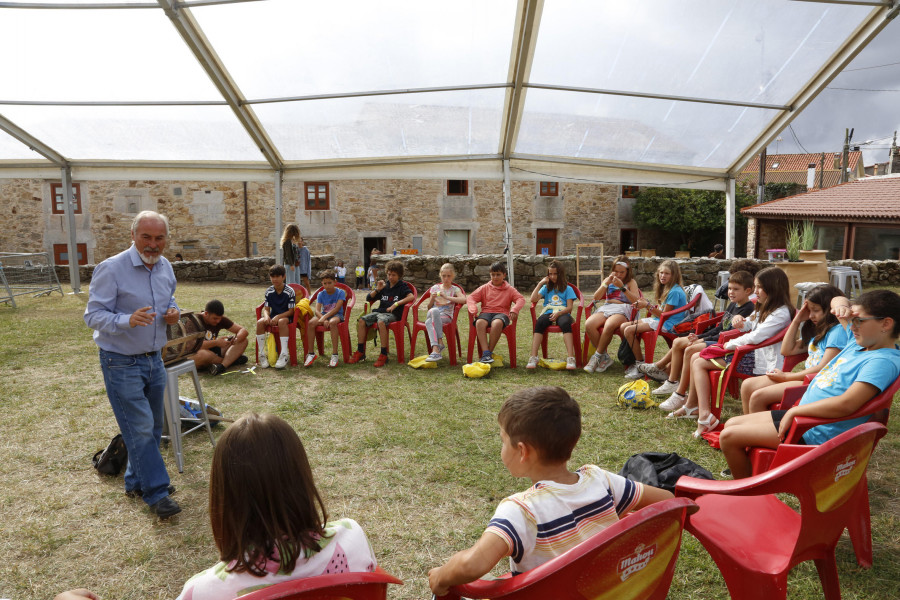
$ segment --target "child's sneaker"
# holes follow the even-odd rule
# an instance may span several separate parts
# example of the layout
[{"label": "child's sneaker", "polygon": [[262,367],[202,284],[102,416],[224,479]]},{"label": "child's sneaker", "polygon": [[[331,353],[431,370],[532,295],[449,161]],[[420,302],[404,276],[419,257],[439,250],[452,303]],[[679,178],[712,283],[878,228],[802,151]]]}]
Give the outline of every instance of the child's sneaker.
[{"label": "child's sneaker", "polygon": [[317,357],[317,355],[313,353],[309,353],[311,354],[307,354],[304,364],[305,367],[308,367],[313,364]]},{"label": "child's sneaker", "polygon": [[278,358],[277,363],[273,366],[277,369],[284,369],[287,365],[289,361],[289,356],[286,354],[281,354]]},{"label": "child's sneaker", "polygon": [[269,364],[265,350],[264,348],[258,355],[258,368],[263,369],[269,368]]},{"label": "child's sneaker", "polygon": [[339,358],[337,354],[332,354],[328,366],[332,368],[337,367]]},{"label": "child's sneaker", "polygon": [[439,352],[432,352],[426,357],[425,362],[439,362],[442,358],[442,354]]},{"label": "child's sneaker", "polygon": [[354,351],[347,364],[355,364],[360,362],[364,362],[366,358],[365,354],[358,351]]},{"label": "child's sneaker", "polygon": [[577,367],[577,365],[575,357],[567,357],[566,366],[566,370],[575,370]]},{"label": "child's sneaker", "polygon": [[526,364],[526,369],[532,370],[536,369],[537,365],[538,365],[539,359],[537,356],[531,356],[528,361],[527,366]]},{"label": "child's sneaker", "polygon": [[668,399],[658,405],[661,410],[673,412],[685,405],[687,399],[686,397],[675,392],[673,392]]},{"label": "child's sneaker", "polygon": [[601,356],[600,361],[598,365],[595,370],[595,372],[600,373],[605,372],[608,368],[614,364],[614,360],[610,357],[608,353],[603,353]]},{"label": "child's sneaker", "polygon": [[226,368],[220,363],[215,363],[210,366],[208,370],[211,375],[215,376],[220,375],[226,371]]},{"label": "child's sneaker", "polygon": [[388,361],[388,356],[385,354],[379,354],[379,355],[374,364],[375,367],[382,367],[386,365]]},{"label": "child's sneaker", "polygon": [[676,391],[678,387],[679,383],[666,380],[661,386],[651,392],[653,395],[666,396]]},{"label": "child's sneaker", "polygon": [[644,374],[657,381],[662,382],[666,381],[668,377],[668,373],[658,367],[653,363],[644,363],[639,366],[639,371]]},{"label": "child's sneaker", "polygon": [[492,356],[492,352],[489,350],[485,350],[482,355],[479,362],[480,362],[488,364],[495,362]]},{"label": "child's sneaker", "polygon": [[624,377],[629,380],[637,380],[643,378],[644,374],[640,370],[640,366],[645,363],[636,363],[627,368]]},{"label": "child's sneaker", "polygon": [[583,370],[589,373],[593,373],[598,367],[600,363],[601,357],[600,353],[596,353],[592,354],[587,364],[583,368]]}]

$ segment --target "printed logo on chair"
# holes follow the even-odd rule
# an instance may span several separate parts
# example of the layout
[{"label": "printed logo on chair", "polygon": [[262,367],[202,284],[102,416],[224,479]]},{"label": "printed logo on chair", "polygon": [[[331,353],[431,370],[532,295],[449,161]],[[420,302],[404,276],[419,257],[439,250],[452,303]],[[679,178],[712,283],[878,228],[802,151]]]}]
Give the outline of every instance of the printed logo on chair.
[{"label": "printed logo on chair", "polygon": [[834,482],[838,481],[849,474],[857,464],[857,460],[855,456],[849,454],[844,461],[836,465],[834,478]]},{"label": "printed logo on chair", "polygon": [[645,568],[656,553],[656,545],[646,546],[642,544],[637,546],[632,554],[620,559],[617,570],[620,580],[624,582],[631,576],[637,572]]}]

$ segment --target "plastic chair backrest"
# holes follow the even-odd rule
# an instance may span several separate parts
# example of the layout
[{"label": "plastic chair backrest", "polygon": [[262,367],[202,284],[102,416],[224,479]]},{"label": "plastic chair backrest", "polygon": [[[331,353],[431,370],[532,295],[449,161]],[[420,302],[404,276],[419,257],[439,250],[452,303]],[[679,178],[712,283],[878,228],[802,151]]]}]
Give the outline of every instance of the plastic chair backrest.
[{"label": "plastic chair backrest", "polygon": [[[810,548],[833,546],[843,531],[856,505],[851,499],[866,482],[865,474],[869,459],[876,443],[888,430],[881,423],[865,423],[839,435],[825,443],[786,463],[757,475],[734,481],[711,481],[682,477],[676,485],[676,496],[694,498],[707,494],[724,494],[730,496],[757,496],[784,493],[794,495],[800,502],[800,526],[793,552],[793,557],[800,557]],[[735,526],[758,527],[752,515],[745,515],[742,521],[735,520]],[[729,531],[722,531],[711,535],[727,536]],[[779,529],[779,525],[771,523],[773,530]]]},{"label": "plastic chair backrest", "polygon": [[291,283],[292,284],[288,284],[295,292],[295,296],[296,300],[298,300],[309,297],[309,292],[303,285]]},{"label": "plastic chair backrest", "polygon": [[697,294],[695,297],[684,305],[670,311],[664,312],[660,315],[659,322],[656,331],[657,335],[663,334],[663,327],[666,321],[673,315],[693,310],[697,305],[701,298],[701,294]]},{"label": "plastic chair backrest", "polygon": [[628,516],[551,561],[515,577],[496,580],[479,580],[470,584],[454,587],[446,598],[507,598],[511,600],[543,600],[551,598],[610,600],[620,598],[665,599],[670,587],[679,550],[686,515],[697,511],[697,506],[693,502],[682,499],[671,499],[653,504]]},{"label": "plastic chair backrest", "polygon": [[[345,321],[346,321],[355,304],[356,297],[354,290],[345,284],[335,282],[335,287],[341,289],[345,292],[345,302],[344,309]],[[319,294],[319,293],[324,291],[324,287],[317,288],[310,298],[310,304],[314,305]]]},{"label": "plastic chair backrest", "polygon": [[404,584],[401,580],[377,568],[375,572],[355,572],[321,575],[275,584],[242,596],[241,600],[333,600],[337,598],[352,600],[385,600],[388,584]]}]

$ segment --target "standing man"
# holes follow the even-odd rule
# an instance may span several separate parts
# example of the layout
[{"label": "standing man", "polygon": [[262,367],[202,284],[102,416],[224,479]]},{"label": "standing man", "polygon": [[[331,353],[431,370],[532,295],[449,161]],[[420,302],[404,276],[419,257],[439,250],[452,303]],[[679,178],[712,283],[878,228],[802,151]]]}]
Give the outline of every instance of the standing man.
[{"label": "standing man", "polygon": [[140,496],[157,516],[164,519],[181,512],[181,507],[168,496],[174,492],[159,448],[164,418],[164,394],[167,376],[159,352],[167,341],[166,324],[178,323],[180,311],[174,300],[176,281],[170,262],[162,256],[168,238],[168,220],[157,212],[143,211],[135,217],[131,229],[133,244],[129,249],[103,261],[94,269],[84,321],[94,330],[93,337],[99,348],[100,361],[108,397],[128,451],[128,464],[125,474],[125,492],[129,497]]}]

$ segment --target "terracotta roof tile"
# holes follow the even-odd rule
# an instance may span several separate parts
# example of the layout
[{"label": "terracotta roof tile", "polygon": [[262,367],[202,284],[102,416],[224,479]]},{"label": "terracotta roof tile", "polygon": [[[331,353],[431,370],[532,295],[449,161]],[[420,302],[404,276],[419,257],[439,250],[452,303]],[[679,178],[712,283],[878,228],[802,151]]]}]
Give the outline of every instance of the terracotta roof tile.
[{"label": "terracotta roof tile", "polygon": [[[822,153],[814,153],[812,154],[785,154],[767,155],[766,162],[766,174],[781,172],[807,172],[809,165],[814,163],[818,172],[821,160]],[[824,171],[840,171],[841,153],[833,153],[825,152]],[[862,160],[862,151],[851,151],[848,158],[850,171],[855,171],[858,163]],[[751,172],[759,173],[759,158],[757,154],[741,172]]]},{"label": "terracotta roof tile", "polygon": [[844,218],[860,220],[893,220],[900,221],[900,175],[889,175],[878,177],[869,177],[823,189],[771,201],[742,209],[742,214],[753,217],[783,217],[798,218],[815,217]]}]

